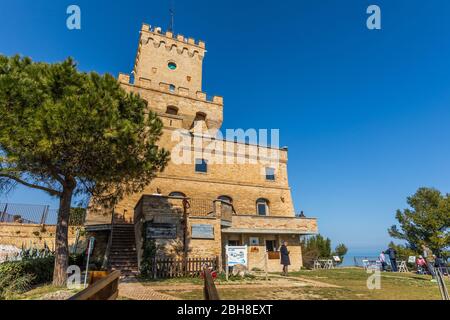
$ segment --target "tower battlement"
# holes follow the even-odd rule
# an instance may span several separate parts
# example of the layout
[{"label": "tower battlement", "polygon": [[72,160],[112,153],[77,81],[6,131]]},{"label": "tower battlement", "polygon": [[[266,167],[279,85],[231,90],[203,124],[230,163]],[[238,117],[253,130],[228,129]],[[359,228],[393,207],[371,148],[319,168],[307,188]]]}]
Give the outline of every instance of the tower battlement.
[{"label": "tower battlement", "polygon": [[200,91],[192,92],[187,88],[179,87],[171,88],[170,84],[162,82],[158,83],[152,83],[152,81],[148,79],[142,78],[137,79],[135,78],[133,83],[130,74],[123,73],[119,73],[118,80],[121,84],[135,86],[144,89],[151,89],[156,90],[167,93],[174,94],[181,96],[187,97],[201,101],[208,102],[223,106],[224,102],[222,96],[208,96],[207,93]]},{"label": "tower battlement", "polygon": [[163,32],[160,27],[152,27],[147,24],[143,24],[140,31],[139,44],[135,61],[134,70],[135,79],[145,79],[157,84],[164,82],[176,87],[186,88],[193,92],[202,91],[202,65],[206,50],[205,42],[191,38],[187,38],[179,34],[176,35],[170,31]]},{"label": "tower battlement", "polygon": [[141,28],[141,42],[148,42],[152,41],[154,46],[160,46],[164,44],[165,48],[171,50],[175,47],[180,54],[186,51],[192,56],[196,54],[204,55],[206,45],[204,41],[195,39],[190,37],[186,38],[183,34],[175,34],[170,31],[162,31],[162,27],[152,26],[144,23]]}]

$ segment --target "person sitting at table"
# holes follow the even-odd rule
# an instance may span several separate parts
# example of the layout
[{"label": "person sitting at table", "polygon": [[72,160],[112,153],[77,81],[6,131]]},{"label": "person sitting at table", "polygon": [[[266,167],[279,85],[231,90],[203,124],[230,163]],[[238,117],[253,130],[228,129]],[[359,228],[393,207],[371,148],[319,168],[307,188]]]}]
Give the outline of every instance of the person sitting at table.
[{"label": "person sitting at table", "polygon": [[417,271],[417,273],[421,274],[425,274],[426,272],[426,262],[422,255],[418,255],[420,256],[416,259]]}]

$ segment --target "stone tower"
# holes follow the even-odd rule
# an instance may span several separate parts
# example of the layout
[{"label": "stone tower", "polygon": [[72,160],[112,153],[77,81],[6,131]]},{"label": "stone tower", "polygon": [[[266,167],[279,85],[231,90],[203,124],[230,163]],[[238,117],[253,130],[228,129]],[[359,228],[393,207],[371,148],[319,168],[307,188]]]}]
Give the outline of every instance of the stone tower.
[{"label": "stone tower", "polygon": [[122,74],[118,78],[124,85],[133,85],[134,89],[138,88],[145,89],[152,89],[152,91],[144,90],[138,90],[142,97],[148,101],[150,109],[157,112],[161,117],[166,127],[171,128],[180,128],[191,129],[195,120],[204,120],[209,129],[217,129],[221,127],[223,116],[223,98],[215,96],[208,100],[207,94],[202,91],[202,68],[204,56],[206,51],[204,42],[195,40],[191,38],[186,38],[182,35],[175,35],[169,31],[162,33],[160,28],[143,24],[140,33],[139,43],[133,72],[134,76],[134,83],[130,83],[130,76]]},{"label": "stone tower", "polygon": [[[157,113],[164,126],[158,145],[171,152],[171,159],[165,168],[141,191],[126,196],[115,206],[113,212],[106,214],[93,211],[88,213],[86,225],[88,231],[96,234],[97,239],[104,239],[104,252],[137,252],[137,264],[141,263],[144,237],[142,232],[144,223],[161,235],[155,236],[164,255],[175,251],[177,240],[184,239],[184,244],[189,250],[189,257],[218,258],[220,266],[226,245],[237,246],[248,245],[248,268],[265,268],[265,253],[269,251],[267,269],[274,272],[280,268],[278,249],[284,240],[289,240],[292,268],[299,269],[302,264],[300,240],[299,236],[317,233],[317,222],[316,218],[296,217],[287,175],[288,149],[242,142],[236,139],[215,137],[212,132],[201,132],[190,130],[200,124],[210,130],[221,128],[223,120],[223,98],[218,96],[208,97],[202,88],[202,67],[206,49],[205,42],[188,38],[144,24],[140,30],[139,43],[132,75],[120,74],[118,79],[125,91],[138,94],[147,101],[148,108]],[[182,132],[188,143],[181,148],[176,148],[179,142],[173,139],[174,134]],[[174,160],[180,150],[190,152],[186,162]],[[124,254],[117,257],[112,254],[111,264],[117,259],[116,267],[121,269],[120,261],[129,257]],[[213,139],[215,143],[211,149],[208,139],[200,144],[195,143],[199,136]],[[213,161],[216,151],[227,156],[226,161]],[[135,244],[136,248],[123,248],[126,243]],[[124,228],[118,232],[113,228]],[[189,202],[186,208],[184,200]],[[133,263],[137,268],[133,254]],[[276,161],[271,161],[274,154]]]},{"label": "stone tower", "polygon": [[158,83],[164,83],[195,92],[202,91],[202,66],[205,53],[205,43],[201,41],[196,42],[193,38],[186,39],[182,34],[175,37],[169,30],[165,34],[161,34],[160,28],[151,29],[148,25],[144,25],[140,33],[140,41],[135,63],[134,70],[135,77],[149,80]]}]

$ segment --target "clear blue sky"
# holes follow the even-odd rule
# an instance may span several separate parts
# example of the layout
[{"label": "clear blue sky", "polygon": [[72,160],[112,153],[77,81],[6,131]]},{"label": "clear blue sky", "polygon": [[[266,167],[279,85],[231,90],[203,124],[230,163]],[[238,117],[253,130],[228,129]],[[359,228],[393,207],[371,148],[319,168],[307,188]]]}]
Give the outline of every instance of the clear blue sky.
[{"label": "clear blue sky", "polygon": [[[208,51],[204,66],[204,92],[225,96],[224,128],[280,128],[281,144],[289,146],[289,177],[297,213],[303,209],[307,215],[318,217],[320,231],[334,241],[347,243],[353,251],[383,249],[389,240],[386,230],[394,221],[395,210],[406,206],[405,199],[421,186],[431,186],[450,193],[450,46],[449,1],[385,0],[219,1],[176,1],[175,32],[206,41]],[[18,53],[47,62],[59,61],[73,55],[82,70],[106,73],[131,72],[138,40],[138,34],[142,21],[166,29],[169,19],[168,12],[169,0],[159,1],[79,1],[32,1],[17,0],[0,2],[0,52],[9,55]],[[41,193],[19,188],[1,201],[58,204]],[[70,31],[65,27],[66,9],[69,4],[78,4],[82,11],[82,31]],[[369,31],[366,27],[366,8],[371,4],[378,4],[382,11],[382,31]]]}]

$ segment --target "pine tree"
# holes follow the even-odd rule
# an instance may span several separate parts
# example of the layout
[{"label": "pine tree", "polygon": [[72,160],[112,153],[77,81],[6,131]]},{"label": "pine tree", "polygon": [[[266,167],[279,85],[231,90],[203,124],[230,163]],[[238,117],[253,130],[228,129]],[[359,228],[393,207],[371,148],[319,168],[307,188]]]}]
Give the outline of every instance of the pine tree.
[{"label": "pine tree", "polygon": [[450,194],[443,195],[440,191],[430,188],[421,188],[412,196],[407,198],[407,202],[410,207],[402,211],[397,209],[396,218],[399,223],[399,227],[396,225],[392,226],[388,231],[391,236],[398,239],[405,240],[408,248],[415,252],[420,252],[420,246],[423,244],[427,245],[432,251],[438,254],[445,253],[450,246],[450,236],[449,232],[450,224]]},{"label": "pine tree", "polygon": [[71,203],[74,196],[92,196],[99,204],[111,206],[124,195],[142,190],[151,180],[157,172],[163,169],[168,159],[168,152],[157,147],[157,142],[161,134],[162,124],[155,113],[148,111],[145,101],[136,95],[126,93],[112,76],[79,72],[73,60],[69,59],[61,63],[50,64],[33,62],[28,58],[0,56],[0,192],[6,192],[15,185],[19,184],[46,192],[50,195],[59,198],[59,210],[56,229],[56,254],[53,283],[58,286],[66,284],[68,260],[68,229]]}]

